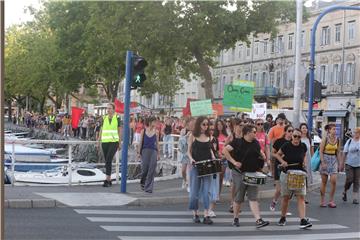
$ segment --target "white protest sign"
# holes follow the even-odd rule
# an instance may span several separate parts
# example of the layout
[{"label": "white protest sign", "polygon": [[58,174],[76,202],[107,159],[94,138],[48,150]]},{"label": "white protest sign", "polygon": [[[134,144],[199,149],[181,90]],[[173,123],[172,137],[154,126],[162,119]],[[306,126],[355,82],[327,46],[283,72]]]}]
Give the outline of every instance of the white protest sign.
[{"label": "white protest sign", "polygon": [[250,118],[255,119],[261,119],[265,120],[266,119],[266,115],[267,103],[255,103],[257,104],[253,104],[252,111],[250,115]]}]

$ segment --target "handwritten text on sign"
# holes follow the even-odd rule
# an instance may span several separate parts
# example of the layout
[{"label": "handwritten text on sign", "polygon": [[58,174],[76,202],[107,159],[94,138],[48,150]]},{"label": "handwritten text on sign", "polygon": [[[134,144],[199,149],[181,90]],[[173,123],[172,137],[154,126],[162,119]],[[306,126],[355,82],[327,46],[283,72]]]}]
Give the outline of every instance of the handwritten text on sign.
[{"label": "handwritten text on sign", "polygon": [[195,101],[191,101],[190,104],[191,115],[194,116],[202,116],[211,115],[213,114],[213,110],[211,100],[209,99],[207,100]]},{"label": "handwritten text on sign", "polygon": [[234,108],[239,111],[249,111],[249,113],[252,109],[252,107],[254,92],[254,84],[253,82],[245,81],[239,81],[234,84],[225,85],[224,97],[223,104],[224,106],[228,106],[232,108]]}]

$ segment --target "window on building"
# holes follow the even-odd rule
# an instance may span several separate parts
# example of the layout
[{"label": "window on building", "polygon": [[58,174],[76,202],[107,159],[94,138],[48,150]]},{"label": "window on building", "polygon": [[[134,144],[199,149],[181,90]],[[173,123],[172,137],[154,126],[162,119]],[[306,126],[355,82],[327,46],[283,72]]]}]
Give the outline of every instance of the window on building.
[{"label": "window on building", "polygon": [[351,85],[353,85],[355,82],[355,64],[353,63],[347,63],[346,66],[346,84]]},{"label": "window on building", "polygon": [[342,24],[340,23],[338,24],[336,24],[335,27],[335,42],[341,42],[341,28]]},{"label": "window on building", "polygon": [[326,65],[321,65],[320,70],[320,81],[323,85],[327,85],[327,81],[326,72],[327,68],[326,70]]},{"label": "window on building", "polygon": [[275,51],[275,42],[273,39],[270,41],[271,47],[271,53],[274,53]]},{"label": "window on building", "polygon": [[333,67],[333,75],[331,84],[341,85],[340,84],[340,71],[339,64],[334,64]]},{"label": "window on building", "polygon": [[321,45],[329,45],[330,43],[330,27],[328,26],[324,26],[326,27],[322,27],[321,38]]},{"label": "window on building", "polygon": [[[252,80],[253,82],[257,83],[258,79],[257,78],[257,73],[253,73],[253,77]],[[257,85],[258,84],[256,84],[256,85]]]},{"label": "window on building", "polygon": [[278,46],[277,44],[278,49],[276,50],[275,48],[275,52],[276,51],[280,53],[282,53],[284,48],[284,37],[281,35],[282,36],[278,36]]},{"label": "window on building", "polygon": [[248,46],[246,49],[246,56],[249,57],[250,55],[250,48]]},{"label": "window on building", "polygon": [[356,26],[355,24],[355,20],[353,21],[349,21],[348,24],[348,40],[354,40],[355,38],[355,30]]},{"label": "window on building", "polygon": [[259,41],[255,41],[254,46],[254,52],[256,56],[259,54]]},{"label": "window on building", "polygon": [[249,80],[249,73],[246,73],[245,76],[245,80]]},{"label": "window on building", "polygon": [[302,30],[301,35],[300,45],[302,49],[305,47],[305,31],[303,31]]},{"label": "window on building", "polygon": [[241,75],[239,73],[237,76],[237,80],[241,80]]},{"label": "window on building", "polygon": [[274,72],[269,72],[269,85],[272,86],[274,85]]},{"label": "window on building", "polygon": [[281,76],[280,71],[276,71],[276,82],[275,86],[279,88],[280,88]]},{"label": "window on building", "polygon": [[240,61],[243,57],[243,46],[241,43],[239,46],[239,52],[238,54]]},{"label": "window on building", "polygon": [[266,72],[262,72],[262,76],[261,80],[260,85],[259,87],[263,87],[267,86],[267,73]]},{"label": "window on building", "polygon": [[294,34],[292,33],[288,35],[288,50],[292,50],[293,48],[293,46]]},{"label": "window on building", "polygon": [[235,48],[232,48],[231,51],[231,61],[234,62],[235,60]]},{"label": "window on building", "polygon": [[267,54],[268,48],[267,50],[268,46],[268,39],[264,39],[263,44],[263,53],[266,54]]}]

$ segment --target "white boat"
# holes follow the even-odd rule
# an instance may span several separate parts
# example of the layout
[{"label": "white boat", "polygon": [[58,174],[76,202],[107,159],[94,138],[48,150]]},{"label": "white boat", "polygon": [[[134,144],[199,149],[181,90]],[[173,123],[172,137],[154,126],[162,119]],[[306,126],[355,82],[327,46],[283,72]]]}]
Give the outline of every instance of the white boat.
[{"label": "white boat", "polygon": [[[15,181],[23,183],[44,184],[69,184],[69,174],[67,166],[63,166],[55,169],[42,172],[14,172]],[[106,175],[102,171],[96,168],[80,167],[74,167],[71,171],[71,179],[72,179],[71,183],[74,184],[85,183],[104,182]],[[112,174],[112,179],[115,179],[115,174]]]},{"label": "white boat", "polygon": [[[18,163],[18,161],[25,162],[50,162],[51,154],[51,152],[46,150],[31,148],[18,144],[15,144],[15,158]],[[5,159],[10,159],[12,155],[13,151],[13,147],[12,144],[5,144]]]}]

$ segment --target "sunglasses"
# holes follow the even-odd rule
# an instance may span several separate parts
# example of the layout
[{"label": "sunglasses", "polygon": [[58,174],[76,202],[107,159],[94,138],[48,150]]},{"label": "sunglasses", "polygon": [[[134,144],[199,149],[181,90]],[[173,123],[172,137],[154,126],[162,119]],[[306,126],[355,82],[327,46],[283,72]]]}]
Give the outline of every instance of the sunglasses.
[{"label": "sunglasses", "polygon": [[262,123],[258,123],[255,125],[259,126],[263,126],[264,124]]},{"label": "sunglasses", "polygon": [[302,137],[299,135],[294,135],[291,137],[299,139]]},{"label": "sunglasses", "polygon": [[295,130],[287,130],[288,133],[291,133]]}]

